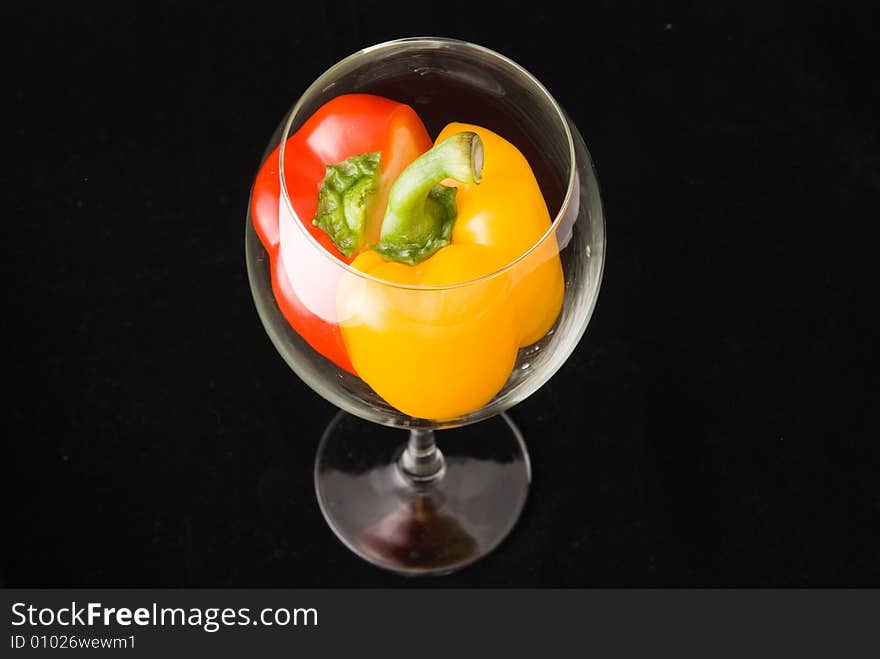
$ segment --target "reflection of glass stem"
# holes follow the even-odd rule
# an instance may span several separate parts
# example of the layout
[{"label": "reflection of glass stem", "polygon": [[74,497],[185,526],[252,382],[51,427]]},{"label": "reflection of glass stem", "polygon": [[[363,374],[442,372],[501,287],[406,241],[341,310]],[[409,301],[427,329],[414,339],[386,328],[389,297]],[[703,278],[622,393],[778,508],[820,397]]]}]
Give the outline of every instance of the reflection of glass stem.
[{"label": "reflection of glass stem", "polygon": [[399,460],[399,466],[404,476],[413,481],[420,483],[428,483],[442,478],[445,466],[443,455],[436,445],[434,431],[429,429],[411,429],[408,443]]}]

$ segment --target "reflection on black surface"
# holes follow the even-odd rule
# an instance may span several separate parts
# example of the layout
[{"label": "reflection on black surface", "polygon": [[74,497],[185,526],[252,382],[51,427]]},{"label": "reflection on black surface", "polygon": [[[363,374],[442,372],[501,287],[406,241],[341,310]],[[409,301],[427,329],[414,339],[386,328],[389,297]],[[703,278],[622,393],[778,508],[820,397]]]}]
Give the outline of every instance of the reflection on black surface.
[{"label": "reflection on black surface", "polygon": [[441,568],[445,565],[457,564],[476,553],[477,541],[451,517],[440,512],[432,495],[420,494],[411,501],[403,503],[400,508],[363,532],[360,538],[360,545],[363,551],[389,565],[404,568]]}]

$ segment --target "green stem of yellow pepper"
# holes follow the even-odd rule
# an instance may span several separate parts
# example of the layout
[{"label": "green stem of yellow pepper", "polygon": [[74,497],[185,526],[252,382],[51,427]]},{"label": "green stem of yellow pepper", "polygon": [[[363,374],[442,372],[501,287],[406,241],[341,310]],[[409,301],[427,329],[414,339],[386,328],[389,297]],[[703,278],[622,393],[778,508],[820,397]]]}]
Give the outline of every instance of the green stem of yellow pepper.
[{"label": "green stem of yellow pepper", "polygon": [[474,132],[464,131],[448,137],[411,163],[401,174],[392,187],[381,229],[380,240],[373,248],[386,259],[414,265],[426,259],[450,242],[457,212],[455,202],[456,189],[438,184],[443,180],[451,178],[462,183],[480,183],[483,162],[483,146],[480,137]]}]

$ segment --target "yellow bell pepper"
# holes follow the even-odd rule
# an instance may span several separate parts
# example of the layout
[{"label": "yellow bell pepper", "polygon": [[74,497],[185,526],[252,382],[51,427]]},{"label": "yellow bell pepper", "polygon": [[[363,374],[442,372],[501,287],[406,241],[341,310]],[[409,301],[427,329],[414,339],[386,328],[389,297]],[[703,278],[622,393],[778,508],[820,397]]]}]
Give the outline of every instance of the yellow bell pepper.
[{"label": "yellow bell pepper", "polygon": [[[497,272],[528,252],[551,227],[551,218],[534,175],[526,159],[510,142],[482,127],[453,122],[439,134],[434,148],[404,170],[391,192],[378,247],[360,254],[352,263],[353,268],[397,286],[347,273],[338,291],[341,333],[357,374],[388,403],[409,416],[438,420],[455,419],[481,408],[499,392],[513,371],[518,349],[536,342],[550,330],[560,311],[565,286],[555,236],[551,236],[513,266]],[[429,227],[406,223],[413,206],[437,221]],[[444,168],[436,165],[446,151],[458,146],[468,154]],[[406,239],[388,242],[384,239],[399,232],[400,225],[409,230]],[[451,208],[451,220],[446,222],[443,212]],[[413,195],[413,180],[421,186]],[[396,199],[396,187],[404,190]]]}]

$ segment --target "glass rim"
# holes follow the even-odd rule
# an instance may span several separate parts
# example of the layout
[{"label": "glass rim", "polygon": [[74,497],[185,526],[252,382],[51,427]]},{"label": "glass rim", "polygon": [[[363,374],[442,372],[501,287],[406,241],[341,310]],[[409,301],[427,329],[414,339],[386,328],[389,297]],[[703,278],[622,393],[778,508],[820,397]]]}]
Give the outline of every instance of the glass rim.
[{"label": "glass rim", "polygon": [[[421,291],[458,289],[490,280],[510,271],[536,251],[554,234],[568,211],[577,188],[577,167],[575,145],[567,117],[559,104],[542,83],[526,69],[511,59],[489,48],[466,41],[444,37],[408,37],[381,42],[361,49],[343,58],[321,74],[301,95],[288,116],[281,139],[278,167],[282,197],[298,228],[312,245],[336,266],[362,279],[391,288]],[[547,99],[553,108],[566,136],[569,153],[569,173],[565,196],[560,207],[547,231],[524,252],[498,269],[481,276],[448,284],[426,285],[398,283],[363,272],[340,260],[325,249],[306,228],[294,208],[287,189],[283,165],[286,145],[293,124],[308,97],[320,88],[342,68],[368,54],[397,46],[402,44],[447,45],[477,51],[506,63],[527,80]]]}]

